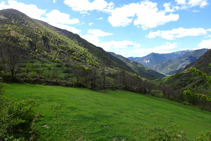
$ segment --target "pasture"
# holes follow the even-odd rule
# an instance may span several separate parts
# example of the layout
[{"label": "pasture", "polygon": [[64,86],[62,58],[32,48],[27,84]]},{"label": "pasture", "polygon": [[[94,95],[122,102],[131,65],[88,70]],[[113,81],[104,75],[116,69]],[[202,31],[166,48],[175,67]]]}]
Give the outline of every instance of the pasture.
[{"label": "pasture", "polygon": [[[201,132],[211,131],[211,113],[167,100],[147,95],[125,91],[115,90],[117,91],[107,90],[104,92],[99,92],[84,88],[74,88],[55,86],[49,86],[26,84],[5,84],[5,96],[9,98],[14,98],[18,100],[22,100],[27,98],[31,98],[35,99],[39,106],[34,108],[36,111],[42,113],[43,116],[36,126],[40,127],[45,136],[49,136],[50,140],[55,140],[59,138],[67,132],[70,131],[79,139],[100,141],[105,140],[141,140],[143,137],[143,131],[145,127],[159,127],[157,126],[167,127],[172,124],[179,125],[179,129],[185,132],[188,139],[192,140],[199,136]],[[62,126],[57,129],[53,128],[55,125],[55,113],[57,116],[56,121],[60,121],[63,122]],[[54,112],[54,108],[55,106],[59,107],[58,111]],[[153,117],[154,114],[159,116]],[[55,130],[59,130],[54,134]],[[169,122],[166,121],[167,118]]]}]

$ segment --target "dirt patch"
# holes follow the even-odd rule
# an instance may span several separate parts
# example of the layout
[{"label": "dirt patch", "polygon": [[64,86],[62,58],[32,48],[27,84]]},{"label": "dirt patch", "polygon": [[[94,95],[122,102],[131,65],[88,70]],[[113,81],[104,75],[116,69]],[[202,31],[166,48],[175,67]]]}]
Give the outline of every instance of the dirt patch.
[{"label": "dirt patch", "polygon": [[0,19],[9,19],[7,18],[2,15],[0,15]]}]

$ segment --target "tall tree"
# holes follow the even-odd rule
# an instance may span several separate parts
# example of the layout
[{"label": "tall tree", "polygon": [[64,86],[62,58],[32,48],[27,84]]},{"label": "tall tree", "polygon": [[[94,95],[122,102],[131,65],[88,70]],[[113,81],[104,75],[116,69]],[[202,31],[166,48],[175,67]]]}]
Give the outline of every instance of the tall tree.
[{"label": "tall tree", "polygon": [[18,45],[10,43],[3,42],[2,44],[1,42],[0,49],[1,53],[0,54],[0,58],[2,58],[2,59],[4,70],[9,72],[11,77],[12,81],[14,81],[16,74],[20,66],[20,65],[23,61],[23,51]]}]

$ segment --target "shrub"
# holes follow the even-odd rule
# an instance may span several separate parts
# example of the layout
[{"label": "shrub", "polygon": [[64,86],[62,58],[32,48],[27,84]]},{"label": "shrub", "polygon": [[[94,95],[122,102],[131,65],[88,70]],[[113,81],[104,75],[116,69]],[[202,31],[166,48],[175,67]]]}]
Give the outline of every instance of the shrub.
[{"label": "shrub", "polygon": [[28,77],[31,78],[37,78],[37,73],[33,71],[34,72],[29,72]]},{"label": "shrub", "polygon": [[56,67],[61,67],[62,65],[58,63],[57,65],[56,63]]},{"label": "shrub", "polygon": [[34,61],[32,60],[30,60],[29,63],[34,63]]},{"label": "shrub", "polygon": [[32,109],[36,104],[34,100],[32,99],[25,100],[18,102],[20,101],[6,99],[3,95],[4,94],[3,87],[2,83],[0,83],[0,140],[13,140],[17,139],[22,140],[30,140],[33,136],[33,140],[39,137],[39,131],[33,127],[36,121],[37,121],[40,116],[40,114],[35,113]]},{"label": "shrub", "polygon": [[179,126],[171,123],[168,119],[163,116],[154,114],[150,116],[153,118],[154,118],[158,117],[164,119],[165,124],[166,122],[167,127],[157,126],[159,127],[146,127],[141,129],[132,130],[132,132],[140,132],[144,137],[143,141],[144,140],[155,141],[185,141],[187,140],[185,132],[182,130],[181,130]]},{"label": "shrub", "polygon": [[2,71],[1,74],[2,77],[4,82],[11,82],[11,77],[7,71]]}]

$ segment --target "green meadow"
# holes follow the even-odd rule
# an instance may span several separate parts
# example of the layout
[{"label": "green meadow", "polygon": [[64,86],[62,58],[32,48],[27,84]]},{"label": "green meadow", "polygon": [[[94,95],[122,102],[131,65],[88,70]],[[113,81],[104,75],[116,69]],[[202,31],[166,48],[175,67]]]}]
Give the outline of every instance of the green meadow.
[{"label": "green meadow", "polygon": [[[84,88],[74,88],[55,86],[49,86],[26,84],[5,84],[5,96],[9,98],[13,98],[20,100],[31,98],[35,99],[39,106],[34,108],[36,111],[42,113],[43,116],[36,126],[41,128],[42,132],[52,140],[57,140],[68,131],[73,132],[78,139],[98,141],[111,140],[143,140],[143,133],[146,127],[157,127],[161,126],[166,127],[173,124],[178,125],[180,129],[186,133],[186,137],[190,140],[195,139],[202,132],[211,131],[211,113],[167,100],[147,95],[125,91],[115,90],[117,91],[107,90],[104,92],[99,92]],[[57,112],[57,116],[56,121],[64,122],[61,127],[57,129],[53,128],[55,124],[55,116],[54,107],[56,106],[60,107]],[[154,117],[152,115],[161,115]],[[54,134],[55,130],[59,130]]]}]

